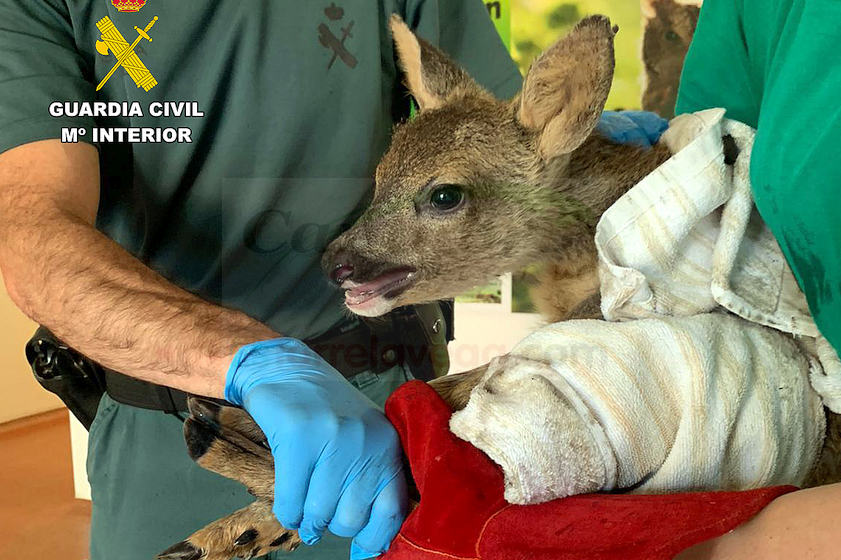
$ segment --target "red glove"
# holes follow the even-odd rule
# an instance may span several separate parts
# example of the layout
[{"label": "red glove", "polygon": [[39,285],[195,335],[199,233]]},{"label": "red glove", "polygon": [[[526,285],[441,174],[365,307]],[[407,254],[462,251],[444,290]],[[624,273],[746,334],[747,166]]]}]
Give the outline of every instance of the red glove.
[{"label": "red glove", "polygon": [[461,559],[503,560],[670,560],[678,553],[696,544],[721,535],[749,520],[775,498],[797,489],[793,487],[779,487],[741,492],[692,493],[665,495],[594,494],[577,496],[532,506],[515,506],[504,502],[503,473],[485,454],[449,432],[450,409],[433,389],[422,382],[410,382],[399,388],[386,403],[386,414],[398,431],[410,462],[413,476],[421,495],[420,505],[408,518],[387,552],[379,558],[384,560]]}]

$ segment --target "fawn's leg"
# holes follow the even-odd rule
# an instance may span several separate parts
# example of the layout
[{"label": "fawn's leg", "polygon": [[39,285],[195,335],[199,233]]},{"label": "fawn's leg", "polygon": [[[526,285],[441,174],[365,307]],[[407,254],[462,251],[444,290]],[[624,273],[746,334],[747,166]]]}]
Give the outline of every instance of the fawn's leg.
[{"label": "fawn's leg", "polygon": [[[221,406],[211,401],[193,398],[189,402],[191,415],[184,423],[184,433],[190,455],[202,468],[243,483],[255,497],[270,501],[274,498],[274,468],[272,454],[265,444],[265,437],[259,427],[243,409]],[[470,393],[484,375],[487,364],[466,372],[434,379],[430,384],[454,411],[462,409],[469,399]]]},{"label": "fawn's leg", "polygon": [[[249,558],[276,550],[294,550],[301,542],[296,531],[284,529],[277,521],[272,512],[275,477],[273,459],[262,431],[245,411],[238,408],[221,406],[211,401],[193,398],[189,402],[191,415],[184,423],[184,433],[190,455],[201,467],[244,484],[258,499],[253,504],[210,524],[160,554],[158,560],[228,560],[234,557]],[[470,393],[482,377],[487,365],[464,373],[435,379],[430,384],[454,411],[463,408],[469,399]]]},{"label": "fawn's leg", "polygon": [[199,530],[183,541],[179,542],[157,556],[157,560],[228,560],[235,557],[250,559],[276,550],[291,551],[296,549],[301,543],[296,531],[287,530],[280,525],[273,514],[272,503],[258,498],[254,503],[212,523]]},{"label": "fawn's leg", "polygon": [[597,250],[593,241],[586,241],[576,247],[570,249],[570,256],[564,260],[549,263],[539,272],[537,285],[530,290],[538,313],[550,323],[573,319],[601,319],[598,265]]},{"label": "fawn's leg", "polygon": [[469,371],[457,374],[453,374],[437,378],[429,382],[429,383],[449,406],[455,412],[464,408],[469,400],[472,389],[479,383],[487,368],[487,364]]},{"label": "fawn's leg", "polygon": [[204,468],[211,471],[244,484],[252,494],[259,498],[269,501],[273,500],[275,479],[273,457],[265,442],[265,437],[259,427],[243,409],[222,406],[207,400],[191,398],[188,404],[192,415],[184,422],[184,435],[191,458]]},{"label": "fawn's leg", "polygon": [[235,557],[250,558],[276,550],[292,551],[302,543],[295,531],[286,529],[279,524],[272,512],[272,502],[274,495],[274,465],[271,453],[265,444],[265,436],[248,414],[243,409],[221,406],[211,401],[192,398],[189,402],[191,416],[185,421],[184,432],[189,454],[202,467],[242,483],[258,498],[254,503],[210,524],[158,555],[159,560],[228,560]]}]

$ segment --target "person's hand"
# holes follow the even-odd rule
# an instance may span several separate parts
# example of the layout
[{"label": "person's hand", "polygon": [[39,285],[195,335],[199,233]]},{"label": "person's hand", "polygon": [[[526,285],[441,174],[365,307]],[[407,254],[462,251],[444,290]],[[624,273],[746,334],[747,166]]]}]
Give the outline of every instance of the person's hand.
[{"label": "person's hand", "polygon": [[614,142],[626,144],[634,144],[644,147],[650,147],[654,145],[669,125],[668,121],[654,113],[642,111],[604,111],[596,128],[598,132]]},{"label": "person's hand", "polygon": [[289,337],[248,344],[237,352],[228,371],[225,394],[227,400],[246,409],[265,433],[274,457],[276,474],[274,512],[280,523],[289,529],[297,529],[305,544],[315,544],[326,529],[339,536],[353,538],[351,560],[374,557],[384,552],[399,530],[407,512],[408,499],[400,442],[396,431],[376,405],[352,386],[344,377],[301,341]]}]

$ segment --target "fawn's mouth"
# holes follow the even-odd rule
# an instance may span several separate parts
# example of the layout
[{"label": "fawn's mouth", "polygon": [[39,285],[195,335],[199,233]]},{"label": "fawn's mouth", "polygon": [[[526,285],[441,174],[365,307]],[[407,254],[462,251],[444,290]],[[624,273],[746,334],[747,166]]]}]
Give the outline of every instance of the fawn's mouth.
[{"label": "fawn's mouth", "polygon": [[348,280],[342,283],[342,287],[345,291],[345,304],[352,311],[362,314],[366,311],[372,311],[377,307],[382,307],[383,301],[393,299],[397,297],[410,287],[417,277],[415,269],[405,267],[401,268],[388,270],[369,281],[361,284]]}]

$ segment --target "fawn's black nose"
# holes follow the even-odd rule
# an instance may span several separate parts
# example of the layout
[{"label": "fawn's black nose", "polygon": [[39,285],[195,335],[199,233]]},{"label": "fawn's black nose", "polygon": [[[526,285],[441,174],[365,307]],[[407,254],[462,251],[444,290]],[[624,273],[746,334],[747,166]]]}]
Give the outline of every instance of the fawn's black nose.
[{"label": "fawn's black nose", "polygon": [[335,255],[332,261],[331,269],[329,274],[331,279],[336,283],[340,284],[345,280],[351,278],[354,272],[354,267],[351,261],[350,256],[346,253],[342,252]]}]

